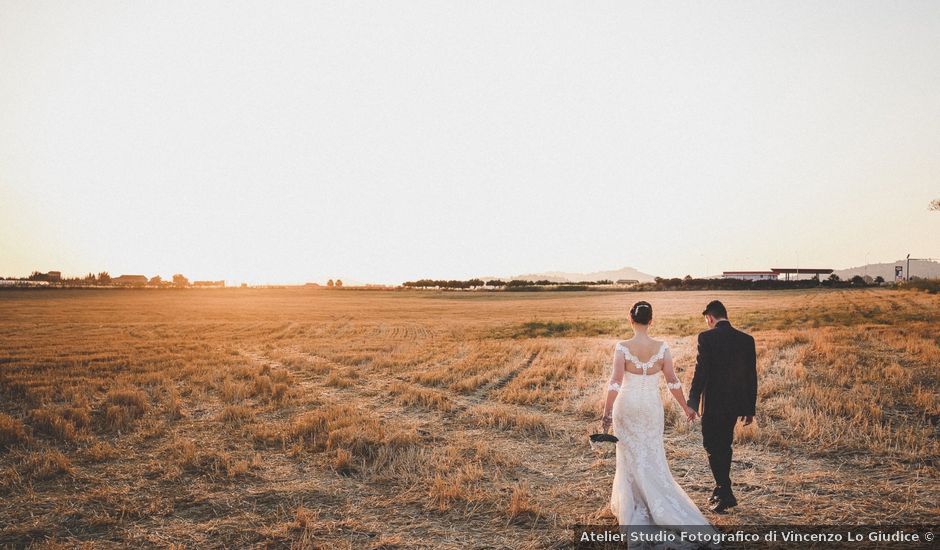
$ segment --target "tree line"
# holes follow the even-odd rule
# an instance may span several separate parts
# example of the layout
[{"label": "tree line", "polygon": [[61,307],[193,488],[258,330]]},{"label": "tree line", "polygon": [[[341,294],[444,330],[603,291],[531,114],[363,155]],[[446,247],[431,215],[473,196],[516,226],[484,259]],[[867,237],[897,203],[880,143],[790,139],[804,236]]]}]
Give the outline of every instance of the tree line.
[{"label": "tree line", "polygon": [[613,284],[611,280],[591,281],[583,281],[575,283],[544,280],[535,281],[515,279],[508,281],[497,279],[486,281],[476,278],[467,280],[450,280],[422,279],[414,281],[405,281],[401,286],[408,288],[415,288],[466,289],[483,288],[487,287],[494,288],[502,288],[507,290],[524,289],[539,287],[564,287],[575,286],[584,287],[594,285],[609,285]]},{"label": "tree line", "polygon": [[[840,288],[855,288],[884,285],[885,281],[881,275],[871,280],[858,275],[844,281],[834,273],[821,280],[817,275],[809,279],[793,280],[755,280],[694,278],[689,275],[683,278],[667,278],[657,277],[651,282],[635,284],[625,289],[632,291],[713,290],[792,289],[821,287]],[[544,280],[515,280],[506,281],[495,279],[485,282],[481,279],[455,280],[421,279],[402,283],[402,287],[420,289],[453,289],[462,290],[480,288],[500,289],[509,291],[564,290],[587,290],[591,287],[614,285],[611,280],[568,282],[559,282]]]},{"label": "tree line", "polygon": [[164,280],[161,276],[157,275],[137,283],[119,283],[106,271],[96,273],[89,273],[85,276],[63,277],[55,275],[56,272],[45,273],[34,271],[24,280],[31,281],[43,281],[52,284],[60,284],[64,286],[116,286],[120,284],[128,286],[169,287],[176,287],[180,288],[200,285],[209,282],[198,281],[191,283],[189,279],[182,274],[174,274],[170,280]]},{"label": "tree line", "polygon": [[837,275],[833,273],[827,278],[821,280],[817,275],[809,279],[793,280],[752,280],[730,279],[712,279],[694,278],[688,275],[683,278],[666,278],[656,277],[653,282],[643,283],[633,286],[628,290],[639,291],[694,290],[751,290],[774,289],[792,289],[821,287],[842,288],[877,286],[886,283],[881,275],[868,282],[864,277],[857,275],[844,281]]}]

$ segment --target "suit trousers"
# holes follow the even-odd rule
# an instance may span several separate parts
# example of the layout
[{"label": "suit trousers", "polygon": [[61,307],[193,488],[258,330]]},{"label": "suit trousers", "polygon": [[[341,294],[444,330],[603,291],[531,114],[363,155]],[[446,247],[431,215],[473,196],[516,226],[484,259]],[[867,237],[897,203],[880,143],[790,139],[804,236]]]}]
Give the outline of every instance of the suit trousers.
[{"label": "suit trousers", "polygon": [[711,470],[716,483],[716,493],[720,498],[729,499],[734,498],[731,486],[730,473],[730,468],[732,460],[732,447],[734,428],[738,417],[734,414],[706,412],[701,418],[703,441]]}]

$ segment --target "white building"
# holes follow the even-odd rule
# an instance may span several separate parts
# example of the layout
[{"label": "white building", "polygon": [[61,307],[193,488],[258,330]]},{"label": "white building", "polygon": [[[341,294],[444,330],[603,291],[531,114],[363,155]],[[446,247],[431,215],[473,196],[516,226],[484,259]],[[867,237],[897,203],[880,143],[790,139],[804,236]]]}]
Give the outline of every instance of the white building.
[{"label": "white building", "polygon": [[752,281],[767,280],[778,280],[778,274],[773,271],[725,271],[721,274],[723,279],[735,279]]}]

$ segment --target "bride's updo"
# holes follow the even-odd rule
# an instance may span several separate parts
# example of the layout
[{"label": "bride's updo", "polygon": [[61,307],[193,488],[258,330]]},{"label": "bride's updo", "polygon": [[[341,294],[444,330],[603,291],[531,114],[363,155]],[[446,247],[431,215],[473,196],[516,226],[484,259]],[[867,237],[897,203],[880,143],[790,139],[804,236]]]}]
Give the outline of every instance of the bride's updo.
[{"label": "bride's updo", "polygon": [[637,301],[630,310],[631,319],[638,324],[648,325],[652,319],[652,308],[651,304],[645,301]]}]

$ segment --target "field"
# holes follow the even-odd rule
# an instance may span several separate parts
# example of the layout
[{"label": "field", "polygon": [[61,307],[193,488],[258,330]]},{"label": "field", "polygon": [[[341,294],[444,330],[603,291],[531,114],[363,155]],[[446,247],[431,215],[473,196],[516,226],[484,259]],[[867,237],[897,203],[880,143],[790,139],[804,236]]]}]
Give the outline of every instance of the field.
[{"label": "field", "polygon": [[712,484],[697,425],[687,426],[672,399],[665,401],[667,453],[675,478],[716,524],[807,524],[936,523],[940,515],[940,295],[888,290],[615,293],[611,292],[485,293],[279,289],[167,290],[29,290],[0,292],[0,546],[205,548],[210,547],[362,548],[541,548],[566,546],[574,523],[615,524],[607,509],[615,458],[592,452],[586,436],[597,429],[615,341],[631,336],[626,312],[635,300],[648,299],[654,306],[653,336],[669,340],[687,392],[694,365],[695,334],[705,328],[699,313],[710,298],[725,301],[733,324],[754,334],[758,345],[759,395],[756,425],[738,428],[732,476],[741,505],[723,517],[704,509]]}]

